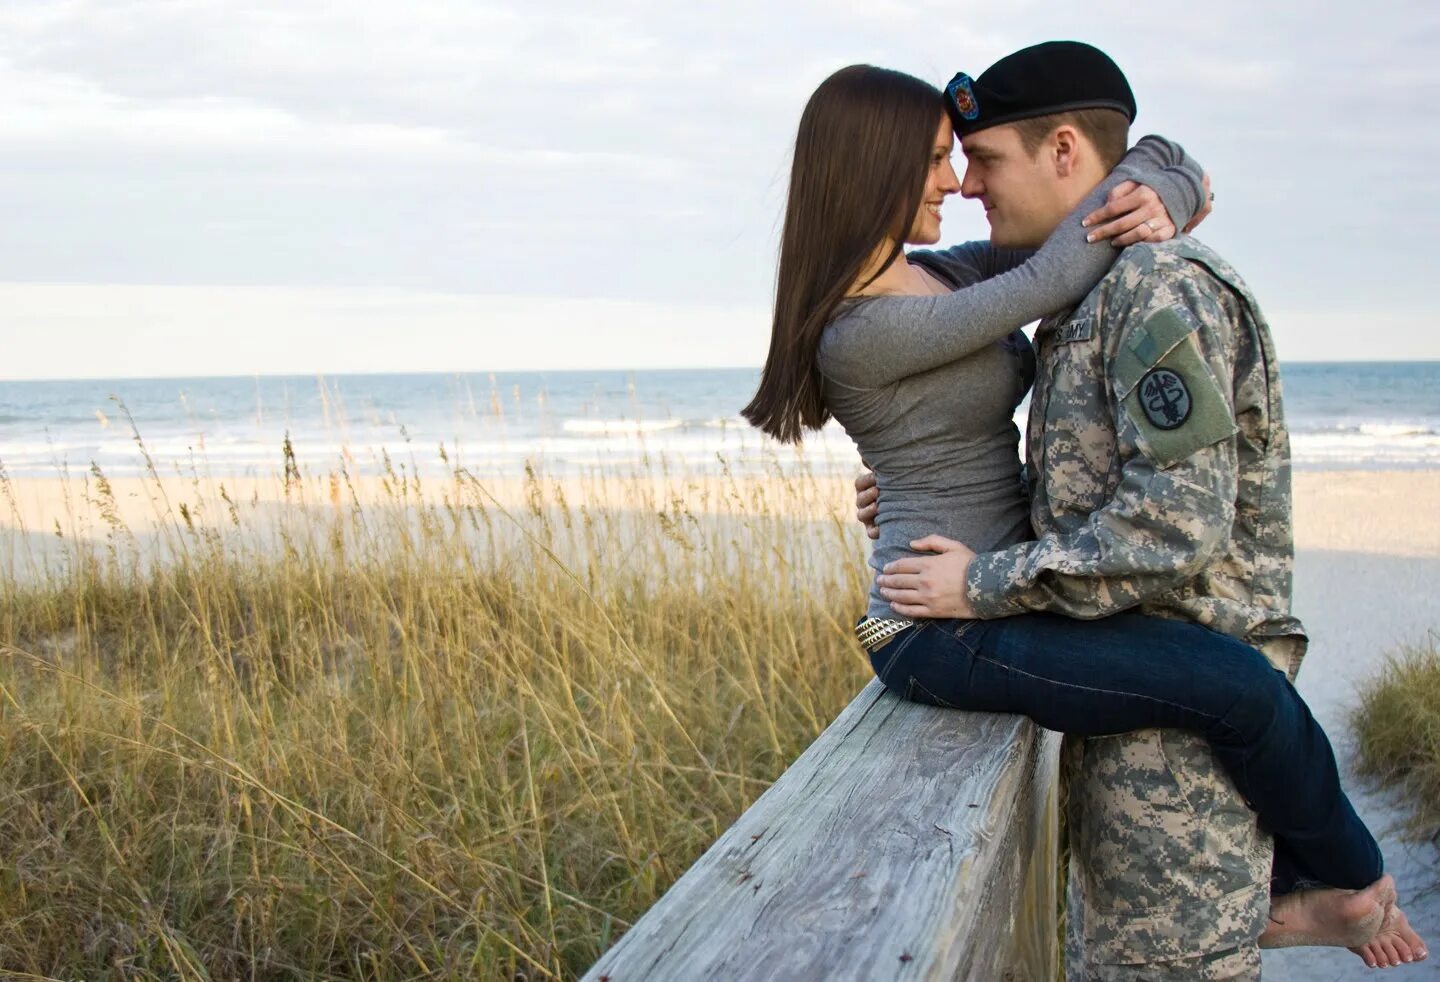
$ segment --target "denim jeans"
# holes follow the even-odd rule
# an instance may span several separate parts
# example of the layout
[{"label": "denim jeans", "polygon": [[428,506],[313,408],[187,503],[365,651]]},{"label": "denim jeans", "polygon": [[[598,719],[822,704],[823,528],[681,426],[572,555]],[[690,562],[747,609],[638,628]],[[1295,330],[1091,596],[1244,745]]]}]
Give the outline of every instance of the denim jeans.
[{"label": "denim jeans", "polygon": [[1379,847],[1341,789],[1336,761],[1328,739],[1289,680],[1252,646],[1189,622],[1126,613],[1087,622],[1048,614],[1031,614],[989,621],[942,619],[920,621],[869,654],[879,680],[906,699],[956,709],[1025,714],[1047,729],[1083,736],[1100,736],[1151,728],[1181,728],[1202,733],[1264,829],[1275,837],[1276,855],[1272,890],[1276,895],[1319,884],[1350,889],[1366,887],[1384,873]]}]

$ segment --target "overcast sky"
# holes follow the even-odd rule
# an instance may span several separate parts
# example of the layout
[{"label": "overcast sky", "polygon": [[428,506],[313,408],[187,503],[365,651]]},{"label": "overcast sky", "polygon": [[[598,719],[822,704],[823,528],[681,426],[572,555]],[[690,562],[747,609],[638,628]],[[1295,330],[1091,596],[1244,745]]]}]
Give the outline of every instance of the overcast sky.
[{"label": "overcast sky", "polygon": [[[836,67],[862,61],[905,70],[938,83],[1038,40],[1071,37],[1099,44],[1122,64],[1138,96],[1135,136],[1155,130],[1179,140],[1212,171],[1218,210],[1200,233],[1244,273],[1271,315],[1283,360],[1440,358],[1433,298],[1440,199],[1440,5],[1424,0],[1335,4],[1249,0],[960,4],[901,0],[814,3],[790,0],[722,4],[319,0],[2,0],[0,25],[0,378],[41,377],[757,365],[764,359],[778,222],[793,130],[808,93]],[[987,235],[980,207],[955,196],[945,208],[947,242]]]}]

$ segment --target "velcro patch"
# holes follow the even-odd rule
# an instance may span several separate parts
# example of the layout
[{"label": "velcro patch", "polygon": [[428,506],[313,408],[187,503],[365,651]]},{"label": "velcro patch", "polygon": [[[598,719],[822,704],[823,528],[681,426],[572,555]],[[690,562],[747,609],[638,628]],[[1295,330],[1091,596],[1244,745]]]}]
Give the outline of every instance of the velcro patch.
[{"label": "velcro patch", "polygon": [[1130,328],[1124,343],[1116,355],[1113,371],[1117,387],[1117,395],[1123,398],[1128,395],[1144,376],[1171,351],[1194,332],[1197,326],[1182,311],[1170,308],[1163,308],[1151,314],[1142,324]]},{"label": "velcro patch", "polygon": [[[1160,468],[1167,468],[1203,449],[1233,436],[1237,431],[1229,400],[1201,353],[1195,333],[1188,333],[1138,374],[1134,386],[1121,398],[1125,413],[1133,421],[1136,441],[1142,453]],[[1157,334],[1163,333],[1151,331],[1146,336],[1153,343]],[[1161,321],[1162,327],[1169,327],[1167,318]]]}]

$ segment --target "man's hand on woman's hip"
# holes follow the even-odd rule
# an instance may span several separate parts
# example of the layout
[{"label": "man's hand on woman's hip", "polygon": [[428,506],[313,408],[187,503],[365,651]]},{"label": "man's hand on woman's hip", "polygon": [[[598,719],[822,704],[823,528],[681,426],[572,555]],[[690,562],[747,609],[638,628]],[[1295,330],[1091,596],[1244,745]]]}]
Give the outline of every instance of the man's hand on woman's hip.
[{"label": "man's hand on woman's hip", "polygon": [[898,614],[910,617],[941,618],[972,618],[976,615],[967,595],[967,577],[970,564],[976,553],[963,543],[937,535],[930,535],[910,543],[910,548],[919,552],[933,552],[934,556],[908,557],[888,563],[877,579],[881,594]]}]

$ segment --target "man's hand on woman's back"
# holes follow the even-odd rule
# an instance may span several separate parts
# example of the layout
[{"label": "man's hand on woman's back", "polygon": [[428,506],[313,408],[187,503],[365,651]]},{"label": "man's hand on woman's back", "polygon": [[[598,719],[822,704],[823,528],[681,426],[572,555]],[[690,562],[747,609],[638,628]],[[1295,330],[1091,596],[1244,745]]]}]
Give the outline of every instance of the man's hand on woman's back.
[{"label": "man's hand on woman's back", "polygon": [[867,469],[855,478],[856,498],[856,518],[865,528],[870,539],[878,539],[879,531],[876,522],[879,493],[874,472]]}]

